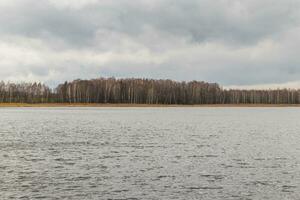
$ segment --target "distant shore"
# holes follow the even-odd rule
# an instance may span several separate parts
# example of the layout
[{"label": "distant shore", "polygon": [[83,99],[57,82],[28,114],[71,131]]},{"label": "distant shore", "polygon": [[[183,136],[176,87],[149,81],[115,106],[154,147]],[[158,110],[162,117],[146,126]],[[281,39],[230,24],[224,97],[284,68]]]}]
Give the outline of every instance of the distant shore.
[{"label": "distant shore", "polygon": [[170,105],[164,104],[113,104],[107,103],[109,104],[89,103],[38,103],[34,104],[24,103],[0,103],[0,108],[11,107],[300,107],[300,104],[206,104],[186,105],[174,104]]}]

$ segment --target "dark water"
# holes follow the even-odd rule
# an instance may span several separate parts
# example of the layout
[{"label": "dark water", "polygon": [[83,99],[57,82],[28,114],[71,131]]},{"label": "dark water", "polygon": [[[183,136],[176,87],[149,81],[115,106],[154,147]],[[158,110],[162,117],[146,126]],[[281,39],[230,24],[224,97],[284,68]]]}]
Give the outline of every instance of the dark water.
[{"label": "dark water", "polygon": [[46,108],[17,108],[15,109],[0,109],[0,199],[149,199],[258,199],[283,200],[287,199],[300,200],[300,109],[292,108]]}]

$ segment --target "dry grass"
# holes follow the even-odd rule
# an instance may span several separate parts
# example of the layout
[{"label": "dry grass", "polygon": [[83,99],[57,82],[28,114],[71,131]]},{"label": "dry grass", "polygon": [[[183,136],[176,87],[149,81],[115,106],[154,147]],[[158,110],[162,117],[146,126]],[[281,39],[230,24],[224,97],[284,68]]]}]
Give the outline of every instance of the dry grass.
[{"label": "dry grass", "polygon": [[89,103],[91,104],[77,103],[49,103],[37,104],[17,103],[0,103],[0,107],[300,107],[300,104],[219,104],[199,105],[173,105],[153,104],[97,104]]}]

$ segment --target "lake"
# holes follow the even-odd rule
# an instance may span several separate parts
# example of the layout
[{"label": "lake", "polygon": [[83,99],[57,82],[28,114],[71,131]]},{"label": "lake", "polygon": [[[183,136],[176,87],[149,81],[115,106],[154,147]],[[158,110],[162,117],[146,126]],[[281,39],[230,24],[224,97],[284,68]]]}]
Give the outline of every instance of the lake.
[{"label": "lake", "polygon": [[273,200],[300,199],[300,108],[295,108],[0,108],[0,199],[70,199],[74,200],[91,199],[206,199],[211,200],[220,199],[268,199]]}]

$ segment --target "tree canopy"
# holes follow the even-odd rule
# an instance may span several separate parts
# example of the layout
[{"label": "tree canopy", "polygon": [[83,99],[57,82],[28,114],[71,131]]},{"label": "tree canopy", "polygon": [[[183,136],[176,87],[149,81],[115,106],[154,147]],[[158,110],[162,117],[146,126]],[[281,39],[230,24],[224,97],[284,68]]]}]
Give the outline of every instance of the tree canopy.
[{"label": "tree canopy", "polygon": [[107,78],[100,78],[89,80],[76,80],[59,84],[54,90],[41,83],[10,83],[0,82],[0,103],[115,103],[138,104],[300,104],[300,90],[293,89],[261,90],[248,90],[224,89],[216,83],[209,83],[201,81],[180,82],[171,80],[139,79],[135,78],[125,79]]}]

